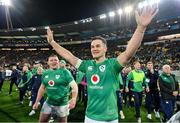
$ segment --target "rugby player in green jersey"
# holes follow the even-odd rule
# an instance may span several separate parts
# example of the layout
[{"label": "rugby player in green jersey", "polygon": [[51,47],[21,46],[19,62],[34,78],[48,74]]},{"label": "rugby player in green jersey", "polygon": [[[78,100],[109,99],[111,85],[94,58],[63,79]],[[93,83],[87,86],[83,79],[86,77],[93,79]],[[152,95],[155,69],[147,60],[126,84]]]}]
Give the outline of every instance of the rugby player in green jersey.
[{"label": "rugby player in green jersey", "polygon": [[153,6],[149,6],[144,8],[143,8],[141,12],[136,12],[136,15],[137,27],[131,39],[128,43],[126,50],[122,53],[116,58],[113,58],[107,59],[105,55],[107,51],[107,44],[105,39],[101,37],[96,37],[92,38],[91,47],[91,53],[93,57],[93,60],[82,60],[73,55],[71,52],[64,48],[54,41],[53,34],[53,33],[49,28],[47,31],[47,38],[48,42],[56,51],[59,55],[78,69],[86,74],[87,80],[87,84],[88,102],[85,117],[85,122],[88,123],[92,123],[106,122],[117,123],[118,121],[117,99],[116,92],[117,85],[118,81],[117,78],[123,67],[130,59],[136,52],[140,45],[142,41],[146,28],[158,11],[157,7]]},{"label": "rugby player in green jersey", "polygon": [[[33,105],[33,109],[37,109],[38,107],[38,103],[46,90],[47,96],[48,97],[44,104],[43,104],[40,115],[39,122],[48,122],[49,119],[52,112],[55,112],[58,117],[59,122],[67,122],[67,117],[69,114],[69,109],[73,109],[74,108],[76,104],[76,100],[78,91],[78,87],[71,74],[67,69],[59,67],[59,60],[57,56],[55,55],[51,55],[48,59],[48,61],[49,69],[44,72],[42,76],[42,83],[39,89],[35,104]],[[70,101],[69,102],[69,97],[70,87],[72,93]]]}]

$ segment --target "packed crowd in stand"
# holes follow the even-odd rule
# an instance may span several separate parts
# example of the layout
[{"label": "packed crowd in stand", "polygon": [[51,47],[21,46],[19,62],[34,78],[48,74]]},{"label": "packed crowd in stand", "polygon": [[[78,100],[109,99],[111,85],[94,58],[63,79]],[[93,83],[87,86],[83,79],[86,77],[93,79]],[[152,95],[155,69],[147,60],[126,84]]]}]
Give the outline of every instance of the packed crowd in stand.
[{"label": "packed crowd in stand", "polygon": [[[161,68],[163,64],[170,64],[173,70],[180,70],[180,58],[179,60],[180,54],[180,50],[178,46],[180,45],[180,41],[179,40],[177,41],[172,41],[156,42],[156,41],[151,44],[145,44],[140,47],[137,53],[133,58],[131,64],[136,58],[136,60],[139,59],[142,64],[148,62],[146,61],[152,60],[156,67],[156,65]],[[52,50],[45,51],[39,50],[32,51],[24,50],[15,51],[17,50],[3,51],[1,49],[0,54],[2,56],[0,60],[1,62],[1,66],[5,66],[6,67],[11,66],[18,63],[18,64],[27,62],[27,61],[31,63],[29,64],[32,64],[36,62],[46,63],[47,57],[51,54],[56,52]],[[91,59],[90,50],[88,50],[89,46],[88,44],[81,44],[79,45],[74,45],[76,46],[71,45],[71,47],[67,46],[66,45],[67,49],[68,49],[78,56],[83,59]],[[122,51],[124,51],[125,47],[122,47],[116,43],[114,44],[110,42],[108,44],[109,48],[107,53],[107,57],[116,57]]]}]

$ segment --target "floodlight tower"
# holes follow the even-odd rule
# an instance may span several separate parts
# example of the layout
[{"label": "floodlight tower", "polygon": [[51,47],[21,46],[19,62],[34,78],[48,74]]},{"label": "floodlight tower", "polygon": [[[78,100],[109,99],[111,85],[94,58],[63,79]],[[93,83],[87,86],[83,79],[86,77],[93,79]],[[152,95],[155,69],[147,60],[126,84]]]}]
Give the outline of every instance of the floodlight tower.
[{"label": "floodlight tower", "polygon": [[9,8],[12,4],[11,5],[11,0],[0,0],[0,6],[4,6],[5,8],[5,16],[6,18],[7,30],[13,29],[12,21],[11,18],[9,10]]}]

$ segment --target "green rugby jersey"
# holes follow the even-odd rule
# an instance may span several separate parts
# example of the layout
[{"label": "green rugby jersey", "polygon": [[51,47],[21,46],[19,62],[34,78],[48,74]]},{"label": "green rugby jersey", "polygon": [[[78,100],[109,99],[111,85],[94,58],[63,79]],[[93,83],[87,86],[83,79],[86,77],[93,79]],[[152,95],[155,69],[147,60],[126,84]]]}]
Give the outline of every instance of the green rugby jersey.
[{"label": "green rugby jersey", "polygon": [[119,83],[118,78],[119,74],[123,67],[119,63],[116,58],[110,58],[112,59],[107,59],[101,63],[97,63],[93,60],[83,60],[78,69],[84,73],[86,74],[87,82],[88,104],[87,102],[86,116],[94,120],[103,121],[111,121],[117,119],[118,117],[117,98],[116,93],[117,87]]},{"label": "green rugby jersey", "polygon": [[129,81],[132,81],[133,84],[132,91],[138,92],[142,92],[143,90],[143,84],[144,82],[147,88],[148,86],[148,85],[146,81],[145,82],[146,78],[144,72],[141,70],[132,70],[128,75],[126,81],[126,87],[128,87]]},{"label": "green rugby jersey", "polygon": [[48,98],[47,99],[47,103],[56,106],[60,106],[67,105],[69,98],[69,90],[70,88],[69,83],[73,81],[73,78],[71,74],[67,69],[61,68],[54,69],[56,70],[49,69],[45,71],[44,72],[42,76],[42,82],[46,89],[47,94]]},{"label": "green rugby jersey", "polygon": [[84,73],[80,71],[79,70],[76,74],[76,83],[81,84],[82,81],[85,74],[86,73]]}]

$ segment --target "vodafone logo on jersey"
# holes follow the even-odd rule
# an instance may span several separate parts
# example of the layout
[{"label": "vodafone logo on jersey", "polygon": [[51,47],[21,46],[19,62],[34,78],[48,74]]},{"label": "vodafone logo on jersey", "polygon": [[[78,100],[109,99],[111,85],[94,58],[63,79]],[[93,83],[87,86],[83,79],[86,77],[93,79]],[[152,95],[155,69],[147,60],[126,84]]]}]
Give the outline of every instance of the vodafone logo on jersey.
[{"label": "vodafone logo on jersey", "polygon": [[54,86],[54,82],[55,81],[51,80],[48,82],[49,86],[52,86],[50,87]]},{"label": "vodafone logo on jersey", "polygon": [[94,84],[98,84],[100,80],[99,76],[96,74],[95,74],[91,76],[91,82]]}]

